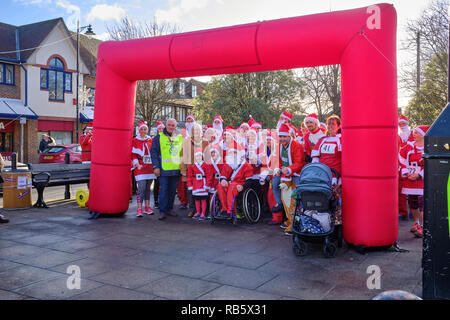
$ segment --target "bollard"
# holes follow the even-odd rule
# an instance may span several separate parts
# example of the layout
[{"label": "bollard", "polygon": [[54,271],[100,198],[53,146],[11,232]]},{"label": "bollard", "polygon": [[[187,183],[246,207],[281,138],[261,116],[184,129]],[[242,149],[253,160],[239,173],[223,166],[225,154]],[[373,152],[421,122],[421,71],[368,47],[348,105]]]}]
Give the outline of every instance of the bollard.
[{"label": "bollard", "polygon": [[17,153],[13,152],[15,153],[12,153],[11,158],[11,171],[16,171],[17,169]]},{"label": "bollard", "polygon": [[[70,189],[70,184],[67,183],[65,186],[65,199],[69,199],[71,198]],[[67,152],[65,154],[65,164],[70,164],[70,154],[71,153]]]}]

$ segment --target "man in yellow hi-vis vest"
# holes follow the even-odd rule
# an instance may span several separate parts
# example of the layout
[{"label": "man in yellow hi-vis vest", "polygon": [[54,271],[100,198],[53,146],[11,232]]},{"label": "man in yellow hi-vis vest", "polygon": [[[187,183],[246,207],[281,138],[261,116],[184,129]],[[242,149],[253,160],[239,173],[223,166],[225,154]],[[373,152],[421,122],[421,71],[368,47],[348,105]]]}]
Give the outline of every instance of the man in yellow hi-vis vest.
[{"label": "man in yellow hi-vis vest", "polygon": [[180,175],[181,159],[182,145],[183,139],[181,135],[176,133],[177,121],[174,119],[170,119],[166,121],[166,126],[162,132],[155,136],[152,142],[150,153],[155,175],[160,179],[159,207],[160,215],[159,220],[162,220],[166,218],[166,214],[172,216],[177,216],[173,209],[177,186]]}]

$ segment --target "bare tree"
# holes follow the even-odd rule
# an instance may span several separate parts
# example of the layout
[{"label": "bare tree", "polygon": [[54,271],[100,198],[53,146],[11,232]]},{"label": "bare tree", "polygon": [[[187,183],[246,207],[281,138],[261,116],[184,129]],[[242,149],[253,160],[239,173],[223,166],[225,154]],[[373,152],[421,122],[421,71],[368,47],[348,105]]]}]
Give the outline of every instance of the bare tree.
[{"label": "bare tree", "polygon": [[[418,80],[423,79],[424,68],[421,68],[419,78],[417,75],[417,44],[419,39],[420,47],[420,52],[419,61],[421,66],[424,66],[434,58],[436,59],[437,67],[440,70],[447,70],[448,61],[442,53],[448,51],[448,31],[449,25],[448,14],[449,0],[433,0],[417,20],[408,21],[405,27],[407,35],[407,38],[401,42],[400,49],[411,54],[411,58],[402,65],[399,74],[400,81],[399,84],[400,88],[414,94],[418,87]],[[448,83],[440,83],[437,85],[446,87]]]},{"label": "bare tree", "polygon": [[[137,82],[136,95],[136,114],[135,119],[138,121],[144,120],[151,124],[156,120],[158,115],[171,99],[173,86],[172,78],[167,81],[163,79],[161,80],[141,80]],[[159,23],[155,20],[141,24],[134,21],[128,17],[124,17],[121,21],[111,26],[107,26],[107,31],[110,35],[110,39],[116,41],[135,39],[159,36],[176,33],[180,32],[179,28],[168,23]]]},{"label": "bare tree", "polygon": [[341,106],[340,105],[341,96],[340,77],[340,65],[327,65],[329,66],[324,66],[308,68],[302,70],[301,77],[302,80],[305,84],[305,103],[310,106],[312,106],[320,119],[323,120],[327,117],[332,114],[340,115]]}]

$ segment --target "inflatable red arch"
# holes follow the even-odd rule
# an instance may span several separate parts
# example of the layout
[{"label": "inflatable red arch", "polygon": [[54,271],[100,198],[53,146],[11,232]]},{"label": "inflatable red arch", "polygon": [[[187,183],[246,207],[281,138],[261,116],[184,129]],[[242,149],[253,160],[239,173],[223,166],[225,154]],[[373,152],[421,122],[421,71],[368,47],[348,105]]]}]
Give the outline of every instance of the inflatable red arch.
[{"label": "inflatable red arch", "polygon": [[397,193],[397,87],[396,64],[396,11],[391,4],[379,4],[370,7],[275,20],[222,28],[134,40],[102,43],[98,51],[95,115],[94,119],[95,145],[92,155],[89,207],[91,211],[109,214],[122,213],[128,211],[130,180],[130,155],[135,109],[136,80],[162,79],[287,69],[335,64],[341,64],[343,158],[342,163],[343,186],[344,238],[349,243],[366,246],[387,246],[396,242],[398,230]]}]

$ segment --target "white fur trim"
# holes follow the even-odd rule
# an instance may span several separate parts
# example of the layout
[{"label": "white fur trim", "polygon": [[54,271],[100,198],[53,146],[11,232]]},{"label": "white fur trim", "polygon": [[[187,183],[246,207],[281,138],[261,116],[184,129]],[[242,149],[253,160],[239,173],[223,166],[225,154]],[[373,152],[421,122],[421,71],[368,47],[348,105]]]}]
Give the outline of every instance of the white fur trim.
[{"label": "white fur trim", "polygon": [[136,181],[149,180],[157,179],[155,178],[157,177],[153,174],[142,174],[140,175],[136,175],[135,178]]},{"label": "white fur trim", "polygon": [[402,194],[411,195],[418,195],[422,196],[423,194],[423,189],[406,188],[402,188]]}]

